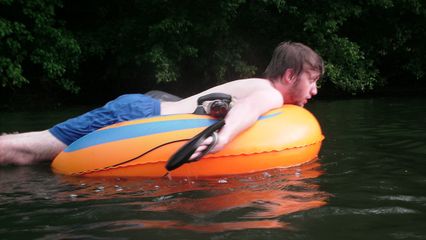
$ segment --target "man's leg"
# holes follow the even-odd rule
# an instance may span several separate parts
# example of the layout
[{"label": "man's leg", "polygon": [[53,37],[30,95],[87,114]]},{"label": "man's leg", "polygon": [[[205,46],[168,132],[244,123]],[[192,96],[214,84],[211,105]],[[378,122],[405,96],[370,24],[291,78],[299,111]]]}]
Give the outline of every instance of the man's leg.
[{"label": "man's leg", "polygon": [[48,130],[37,132],[32,132],[17,134],[4,135],[0,136],[0,164],[29,164],[45,160],[51,160],[64,149],[67,145],[88,134],[100,128],[119,122],[140,118],[160,115],[160,102],[157,100],[142,94],[127,94],[121,96],[116,99],[109,102],[104,106],[58,124]]},{"label": "man's leg", "polygon": [[50,161],[65,148],[67,146],[55,137],[47,130],[43,131],[16,134],[8,134],[0,136],[0,165],[9,164],[23,165],[30,164],[42,161]]}]

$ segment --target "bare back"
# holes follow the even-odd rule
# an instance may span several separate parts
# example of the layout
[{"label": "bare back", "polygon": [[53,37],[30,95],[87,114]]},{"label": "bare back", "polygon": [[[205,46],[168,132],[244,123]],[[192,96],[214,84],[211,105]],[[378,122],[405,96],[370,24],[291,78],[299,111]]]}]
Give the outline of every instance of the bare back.
[{"label": "bare back", "polygon": [[272,95],[278,93],[269,80],[257,78],[252,78],[248,79],[237,80],[213,87],[197,94],[181,100],[177,102],[161,102],[161,115],[175,114],[184,113],[190,113],[194,111],[197,105],[197,99],[202,96],[215,92],[228,94],[232,96],[234,101],[238,101],[245,98],[250,95],[256,92],[261,91],[270,91]]}]

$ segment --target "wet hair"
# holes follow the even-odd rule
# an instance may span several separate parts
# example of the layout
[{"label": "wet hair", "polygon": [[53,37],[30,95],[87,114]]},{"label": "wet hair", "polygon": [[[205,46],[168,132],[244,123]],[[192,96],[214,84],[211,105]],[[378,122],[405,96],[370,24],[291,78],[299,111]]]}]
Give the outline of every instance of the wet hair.
[{"label": "wet hair", "polygon": [[297,77],[303,72],[303,70],[309,69],[317,71],[320,73],[320,78],[324,73],[324,63],[322,57],[313,50],[307,46],[301,43],[293,42],[281,42],[275,49],[272,55],[272,58],[264,73],[264,78],[271,80],[276,80],[282,76],[287,69],[292,69]]}]

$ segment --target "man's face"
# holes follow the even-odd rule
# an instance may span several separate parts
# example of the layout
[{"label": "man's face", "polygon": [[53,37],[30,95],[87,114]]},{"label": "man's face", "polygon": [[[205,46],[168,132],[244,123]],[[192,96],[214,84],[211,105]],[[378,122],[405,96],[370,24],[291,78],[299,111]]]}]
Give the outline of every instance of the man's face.
[{"label": "man's face", "polygon": [[289,90],[287,94],[285,102],[301,106],[304,106],[308,101],[310,99],[317,94],[317,82],[320,76],[320,72],[313,70],[305,70],[297,77],[296,81],[292,82],[292,85]]}]

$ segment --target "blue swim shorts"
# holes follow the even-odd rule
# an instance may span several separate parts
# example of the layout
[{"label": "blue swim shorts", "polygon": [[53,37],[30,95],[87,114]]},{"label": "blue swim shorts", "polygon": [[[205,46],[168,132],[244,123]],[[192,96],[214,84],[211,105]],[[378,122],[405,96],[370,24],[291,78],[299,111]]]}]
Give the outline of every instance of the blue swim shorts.
[{"label": "blue swim shorts", "polygon": [[160,115],[160,101],[142,94],[128,94],[120,96],[116,99],[109,102],[102,107],[98,108],[79,116],[58,124],[53,127],[49,130],[54,136],[65,144],[68,145],[80,138],[96,130],[106,126],[120,122],[136,119]]}]

